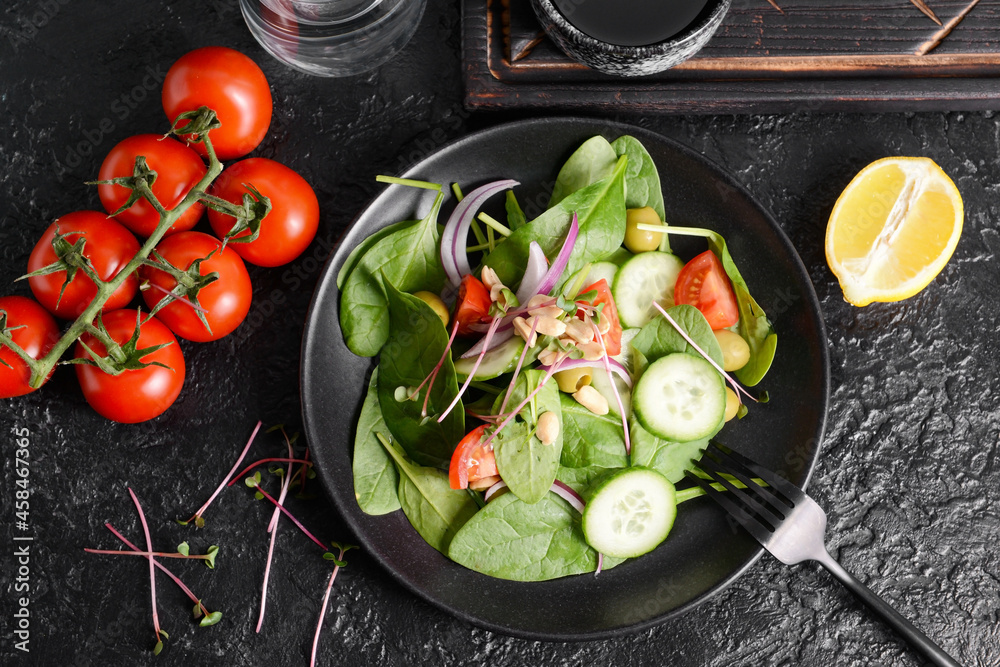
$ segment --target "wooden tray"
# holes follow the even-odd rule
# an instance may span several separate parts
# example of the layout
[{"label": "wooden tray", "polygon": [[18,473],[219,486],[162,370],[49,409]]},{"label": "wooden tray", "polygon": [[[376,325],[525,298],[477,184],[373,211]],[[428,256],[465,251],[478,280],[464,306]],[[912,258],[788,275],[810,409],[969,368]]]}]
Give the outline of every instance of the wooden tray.
[{"label": "wooden tray", "polygon": [[[941,29],[907,0],[777,0],[785,13],[780,13],[763,0],[736,0],[717,34],[696,57],[671,70],[643,78],[619,78],[601,74],[572,61],[545,37],[527,0],[463,0],[463,54],[467,106],[472,109],[541,108],[661,111],[682,113],[735,113],[851,110],[860,111],[971,110],[1000,108],[1000,0],[982,0],[945,40],[928,55],[915,55],[916,49]],[[967,5],[967,0],[927,0],[945,24]]]}]

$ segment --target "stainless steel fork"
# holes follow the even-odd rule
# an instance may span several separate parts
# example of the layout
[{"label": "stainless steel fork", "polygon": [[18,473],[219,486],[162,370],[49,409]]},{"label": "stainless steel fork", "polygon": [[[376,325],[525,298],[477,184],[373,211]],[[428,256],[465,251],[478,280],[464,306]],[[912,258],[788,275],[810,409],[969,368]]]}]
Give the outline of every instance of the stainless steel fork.
[{"label": "stainless steel fork", "polygon": [[723,445],[712,443],[696,466],[729,493],[721,492],[708,481],[688,471],[687,476],[699,484],[709,496],[721,505],[767,550],[784,564],[794,564],[806,560],[817,561],[917,649],[935,666],[960,667],[956,661],[894,609],[844,569],[827,551],[824,540],[827,517],[817,503],[800,489],[780,476]]}]

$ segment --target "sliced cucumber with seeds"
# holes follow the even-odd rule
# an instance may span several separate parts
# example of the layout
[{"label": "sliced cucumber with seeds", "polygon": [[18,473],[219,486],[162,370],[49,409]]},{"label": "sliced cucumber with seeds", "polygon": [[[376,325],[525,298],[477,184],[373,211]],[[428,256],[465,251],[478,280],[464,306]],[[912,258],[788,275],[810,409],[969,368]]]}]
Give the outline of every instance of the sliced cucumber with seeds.
[{"label": "sliced cucumber with seeds", "polygon": [[634,387],[632,409],[644,428],[660,438],[677,442],[686,442],[708,437],[715,433],[724,419],[726,403],[725,383],[722,377],[714,367],[702,358],[684,353],[675,353],[664,356],[648,366]]},{"label": "sliced cucumber with seeds", "polygon": [[666,252],[652,251],[639,254],[630,259],[618,270],[612,292],[622,324],[627,327],[642,327],[658,314],[652,303],[655,302],[665,309],[674,306],[674,290],[678,275],[685,264],[676,256]]},{"label": "sliced cucumber with seeds", "polygon": [[[474,380],[486,380],[495,378],[514,369],[524,347],[524,341],[519,336],[515,336],[486,353],[475,373]],[[476,357],[456,359],[454,363],[456,374],[463,379],[467,377],[475,365]],[[524,363],[528,364],[534,360],[534,352],[530,350]]]},{"label": "sliced cucumber with seeds", "polygon": [[582,518],[582,526],[586,542],[603,555],[622,558],[638,557],[652,550],[666,538],[672,527],[676,513],[676,498],[674,485],[661,474],[653,469],[635,466],[617,471],[599,483],[585,507]]}]

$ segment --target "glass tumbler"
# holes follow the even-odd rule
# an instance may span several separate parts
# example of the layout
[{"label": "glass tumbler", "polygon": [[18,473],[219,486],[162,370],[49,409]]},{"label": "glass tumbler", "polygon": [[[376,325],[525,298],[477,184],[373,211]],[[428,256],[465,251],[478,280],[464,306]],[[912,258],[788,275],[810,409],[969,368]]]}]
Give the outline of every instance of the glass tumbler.
[{"label": "glass tumbler", "polygon": [[253,36],[271,55],[292,67],[313,75],[337,77],[358,74],[383,64],[404,47],[416,30],[426,5],[426,0],[240,0],[241,10]]}]

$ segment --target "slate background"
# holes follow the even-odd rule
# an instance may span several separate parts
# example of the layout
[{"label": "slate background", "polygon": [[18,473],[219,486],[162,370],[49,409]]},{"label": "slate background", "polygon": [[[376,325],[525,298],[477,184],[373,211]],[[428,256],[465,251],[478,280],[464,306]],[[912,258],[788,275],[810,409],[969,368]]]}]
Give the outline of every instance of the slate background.
[{"label": "slate background", "polygon": [[[221,495],[198,534],[172,523],[201,504],[230,466],[257,419],[299,428],[298,345],[310,294],[328,250],[375,191],[375,174],[396,172],[451,138],[516,117],[512,114],[470,115],[462,109],[458,4],[431,0],[416,37],[395,60],[368,75],[329,81],[295,73],[266,56],[245,29],[236,2],[17,0],[0,11],[0,291],[27,295],[19,277],[35,240],[54,217],[73,210],[100,207],[94,188],[85,185],[115,142],[133,133],[166,131],[157,82],[176,58],[193,48],[215,44],[241,49],[261,64],[273,88],[276,115],[270,133],[256,154],[286,162],[314,185],[323,209],[318,241],[294,264],[280,269],[251,269],[256,301],[248,321],[231,337],[209,345],[182,343],[190,375],[180,400],[166,415],[143,425],[109,423],[88,409],[69,370],[60,370],[46,387],[28,397],[0,402],[0,663],[7,665],[277,665],[306,663],[329,567],[286,522],[279,537],[271,580],[268,616],[261,635],[253,632],[267,543],[263,528],[270,513],[240,488]],[[1000,195],[1000,119],[992,113],[821,115],[804,112],[778,116],[618,117],[680,140],[730,171],[772,211],[793,240],[817,288],[829,333],[833,389],[828,430],[810,491],[830,515],[829,543],[836,557],[966,665],[1000,665],[1000,491],[997,308]],[[458,621],[410,595],[357,550],[336,582],[321,643],[321,664],[667,665],[919,665],[919,661],[826,574],[809,565],[788,568],[766,556],[729,590],[670,625],[610,641],[570,644],[530,642],[490,633]],[[952,175],[966,199],[966,227],[952,262],[928,289],[906,302],[855,308],[845,303],[822,255],[825,223],[836,197],[857,171],[874,159],[895,154],[930,156]],[[209,630],[191,625],[187,600],[168,580],[158,578],[161,623],[171,636],[164,654],[153,659],[146,565],[139,560],[84,555],[82,547],[118,548],[102,525],[107,520],[138,542],[142,533],[126,493],[130,484],[142,500],[159,548],[189,539],[195,552],[220,543],[220,567],[213,573],[196,564],[170,564],[224,621]],[[14,651],[13,426],[31,431],[31,653]],[[352,540],[323,497],[294,503],[294,511],[326,539]],[[263,456],[282,449],[276,436],[267,436],[253,450]],[[115,128],[101,135],[105,117]]]}]

